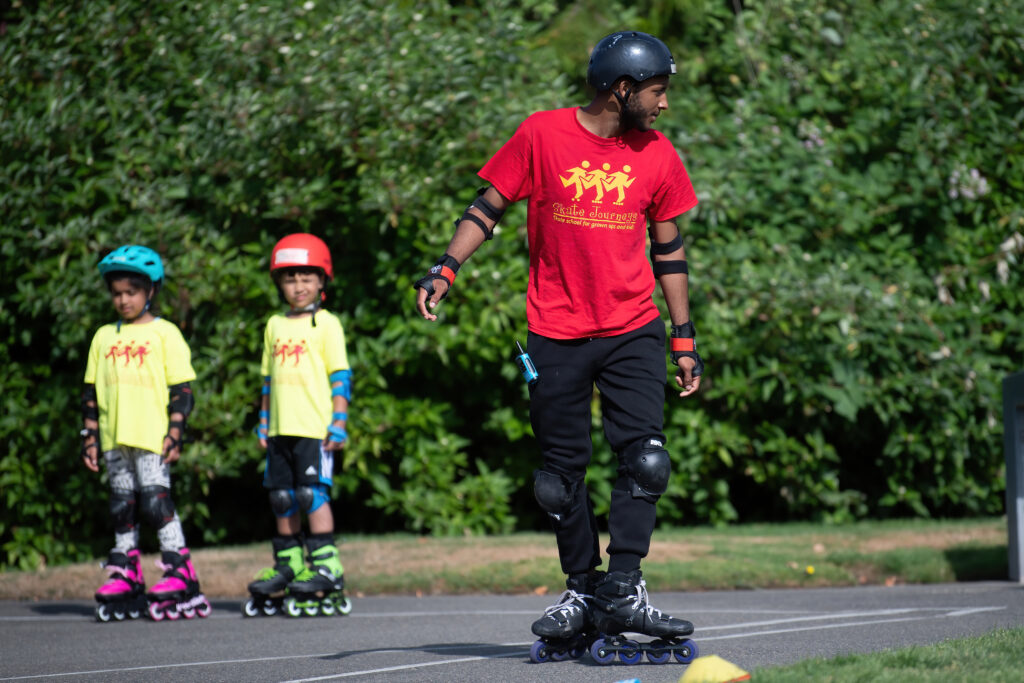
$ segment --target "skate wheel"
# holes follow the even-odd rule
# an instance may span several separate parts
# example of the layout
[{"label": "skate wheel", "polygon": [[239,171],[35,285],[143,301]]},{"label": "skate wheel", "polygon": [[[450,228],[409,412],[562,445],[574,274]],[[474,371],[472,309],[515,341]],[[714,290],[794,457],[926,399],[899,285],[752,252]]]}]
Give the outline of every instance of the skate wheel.
[{"label": "skate wheel", "polygon": [[204,598],[203,602],[196,607],[196,614],[201,618],[205,618],[209,616],[212,612],[212,605]]},{"label": "skate wheel", "polygon": [[672,656],[672,652],[667,649],[662,649],[659,647],[652,647],[652,649],[647,650],[647,657],[651,664],[666,664]]},{"label": "skate wheel", "polygon": [[175,605],[172,605],[165,610],[165,617],[170,621],[176,621],[181,617],[181,613],[180,613]]},{"label": "skate wheel", "polygon": [[576,646],[571,648],[568,652],[569,658],[574,659],[579,659],[586,652],[586,648],[581,646]]},{"label": "skate wheel", "polygon": [[550,653],[550,659],[555,662],[565,661],[571,658],[569,651],[565,650],[555,650]]},{"label": "skate wheel", "polygon": [[113,616],[116,621],[124,621],[126,614],[125,612],[119,609],[115,609],[113,612]]},{"label": "skate wheel", "polygon": [[346,596],[336,602],[336,607],[339,614],[343,615],[347,615],[352,612],[353,606],[352,601]]},{"label": "skate wheel", "polygon": [[618,652],[619,659],[625,664],[630,665],[636,664],[643,658],[643,651],[639,644],[633,641],[627,641],[622,645],[623,649]]},{"label": "skate wheel", "polygon": [[313,617],[317,616],[319,612],[319,605],[314,603],[310,605],[306,605],[303,609],[304,614],[308,616]]},{"label": "skate wheel", "polygon": [[188,620],[195,618],[196,614],[196,609],[190,606],[183,609],[181,613],[184,618]]},{"label": "skate wheel", "polygon": [[608,665],[615,659],[615,652],[606,649],[606,642],[603,638],[599,638],[591,645],[590,650],[591,655],[595,662],[601,665]]},{"label": "skate wheel", "polygon": [[550,657],[546,642],[538,640],[532,644],[530,651],[530,660],[534,663],[543,663],[549,661]]},{"label": "skate wheel", "polygon": [[286,613],[291,617],[297,617],[301,616],[302,612],[301,608],[298,606],[297,601],[293,598],[290,597],[285,600],[284,607]]},{"label": "skate wheel", "polygon": [[151,603],[148,607],[148,613],[151,619],[155,621],[162,621],[165,617],[165,612],[161,608],[159,603]]},{"label": "skate wheel", "polygon": [[264,603],[262,609],[262,613],[266,616],[275,616],[278,612],[278,606],[272,602],[268,601]]},{"label": "skate wheel", "polygon": [[138,609],[130,609],[127,614],[128,618],[133,620],[138,619],[142,616],[142,612]]},{"label": "skate wheel", "polygon": [[323,615],[328,616],[333,616],[336,612],[336,606],[334,601],[330,599],[326,599],[320,606],[320,610]]},{"label": "skate wheel", "polygon": [[261,611],[252,597],[251,599],[246,600],[242,607],[242,612],[245,617],[258,617]]},{"label": "skate wheel", "polygon": [[674,651],[674,656],[679,663],[688,664],[698,657],[699,653],[699,648],[693,640],[687,639],[680,643]]},{"label": "skate wheel", "polygon": [[107,623],[111,620],[112,616],[108,607],[106,604],[98,604],[95,610],[96,621],[103,623]]}]

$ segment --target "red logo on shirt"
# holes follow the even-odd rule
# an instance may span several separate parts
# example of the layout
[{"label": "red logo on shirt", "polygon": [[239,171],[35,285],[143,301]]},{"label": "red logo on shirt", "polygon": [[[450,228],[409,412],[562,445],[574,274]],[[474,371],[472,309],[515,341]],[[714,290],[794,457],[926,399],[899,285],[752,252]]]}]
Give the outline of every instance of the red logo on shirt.
[{"label": "red logo on shirt", "polygon": [[635,178],[628,175],[632,168],[628,165],[624,165],[620,171],[612,172],[610,163],[603,163],[600,169],[591,169],[589,161],[584,160],[577,166],[567,170],[568,177],[559,176],[564,187],[574,187],[576,192],[571,200],[579,201],[587,191],[592,191],[592,202],[597,203],[603,203],[606,193],[614,193],[614,205],[621,205],[625,200],[625,192],[634,182]]},{"label": "red logo on shirt", "polygon": [[293,367],[298,366],[302,356],[308,351],[306,341],[301,339],[296,343],[291,339],[284,343],[279,339],[274,342],[272,354],[275,359],[278,359],[280,365],[284,366],[289,357],[293,359]]},{"label": "red logo on shirt", "polygon": [[144,364],[145,357],[150,354],[150,342],[148,341],[143,344],[137,345],[133,342],[129,342],[123,343],[119,341],[110,347],[104,357],[115,363],[120,359],[124,360],[123,366],[128,366],[132,359],[136,359],[138,368]]}]

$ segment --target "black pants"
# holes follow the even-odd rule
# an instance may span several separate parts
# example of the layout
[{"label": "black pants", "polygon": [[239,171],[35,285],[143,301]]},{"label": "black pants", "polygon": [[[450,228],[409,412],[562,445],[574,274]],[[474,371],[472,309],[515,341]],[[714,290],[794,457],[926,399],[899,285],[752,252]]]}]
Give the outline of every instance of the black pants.
[{"label": "black pants", "polygon": [[597,530],[593,507],[583,481],[592,454],[590,409],[594,385],[599,390],[606,438],[619,459],[618,477],[613,489],[609,517],[609,571],[628,571],[639,566],[640,559],[647,555],[656,518],[655,503],[632,496],[622,460],[624,450],[650,437],[664,441],[662,430],[666,375],[664,323],[658,318],[635,331],[614,337],[573,340],[557,340],[530,333],[528,337],[528,351],[538,371],[539,380],[531,391],[530,415],[533,429],[543,454],[543,470],[562,476],[574,494],[571,508],[566,514],[551,518],[557,541],[562,570],[567,574],[583,573],[601,564]]}]

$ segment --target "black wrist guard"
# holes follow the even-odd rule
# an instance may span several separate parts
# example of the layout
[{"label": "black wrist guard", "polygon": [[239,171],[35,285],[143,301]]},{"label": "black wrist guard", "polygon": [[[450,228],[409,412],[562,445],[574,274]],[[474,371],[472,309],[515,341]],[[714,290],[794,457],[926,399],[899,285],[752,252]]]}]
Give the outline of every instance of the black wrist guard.
[{"label": "black wrist guard", "polygon": [[413,286],[414,289],[424,289],[427,293],[428,298],[434,295],[435,290],[433,282],[437,279],[443,279],[448,285],[448,289],[441,298],[442,300],[446,297],[452,286],[460,266],[459,262],[453,257],[445,253],[429,271],[428,275],[415,282]]},{"label": "black wrist guard", "polygon": [[[98,429],[83,428],[80,432],[80,436],[82,437],[81,454],[82,459],[88,457],[89,450],[93,448],[97,448],[97,456],[98,458],[100,446]],[[96,439],[91,443],[86,444],[86,439],[92,437]]]},{"label": "black wrist guard", "polygon": [[696,362],[691,375],[697,377],[702,376],[704,369],[704,364],[696,349],[695,328],[691,320],[683,324],[671,326],[670,347],[670,356],[673,363],[678,365],[678,359],[685,357],[691,358]]},{"label": "black wrist guard", "polygon": [[[168,425],[168,431],[166,438],[172,440],[172,449],[176,448],[181,449],[184,442],[185,432],[185,421],[170,421]],[[180,438],[176,438],[170,434],[170,430],[173,428],[178,428]]]}]

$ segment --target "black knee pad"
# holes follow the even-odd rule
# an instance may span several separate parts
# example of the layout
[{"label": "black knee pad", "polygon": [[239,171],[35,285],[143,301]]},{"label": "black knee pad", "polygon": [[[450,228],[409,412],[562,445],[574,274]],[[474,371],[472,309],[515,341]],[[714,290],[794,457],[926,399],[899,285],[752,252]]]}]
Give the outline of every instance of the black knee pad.
[{"label": "black knee pad", "polygon": [[148,486],[142,488],[140,492],[139,510],[142,518],[155,528],[160,529],[173,520],[175,513],[175,508],[168,488],[163,486]]},{"label": "black knee pad", "polygon": [[571,511],[576,487],[568,481],[561,475],[543,470],[535,470],[534,475],[534,491],[535,497],[542,510],[557,519]]},{"label": "black knee pad", "polygon": [[271,508],[276,517],[289,517],[295,514],[298,509],[295,499],[294,491],[287,489],[274,489],[269,492],[269,497]]},{"label": "black knee pad", "polygon": [[134,491],[122,489],[114,489],[111,494],[109,505],[111,517],[113,521],[115,533],[121,534],[130,532],[134,529],[136,522],[136,500]]},{"label": "black knee pad", "polygon": [[295,496],[299,508],[307,514],[316,510],[329,500],[326,486],[321,485],[315,486],[300,486],[295,489]]},{"label": "black knee pad", "polygon": [[631,493],[634,498],[641,498],[654,504],[667,489],[671,472],[671,460],[660,438],[649,437],[627,448],[623,456],[623,465],[630,484]]}]

